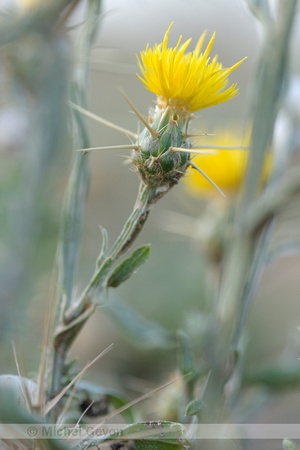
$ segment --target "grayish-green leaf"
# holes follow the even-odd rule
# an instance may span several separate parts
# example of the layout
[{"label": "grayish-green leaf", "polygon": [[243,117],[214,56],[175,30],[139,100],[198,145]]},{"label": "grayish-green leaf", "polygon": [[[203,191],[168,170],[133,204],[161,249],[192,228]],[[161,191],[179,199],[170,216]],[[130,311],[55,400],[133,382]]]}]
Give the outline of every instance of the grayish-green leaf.
[{"label": "grayish-green leaf", "polygon": [[276,389],[287,389],[296,386],[300,386],[300,366],[298,362],[291,361],[290,363],[278,364],[271,366],[263,367],[244,374],[243,379],[243,383],[250,385],[256,384],[260,384]]},{"label": "grayish-green leaf", "polygon": [[130,257],[126,259],[118,266],[116,268],[112,274],[109,278],[107,282],[107,286],[112,287],[117,287],[131,276],[148,258],[150,253],[150,245],[146,245],[141,247],[140,247],[134,251]]},{"label": "grayish-green leaf", "polygon": [[179,443],[175,443],[159,441],[153,441],[145,439],[141,440],[134,440],[135,448],[135,450],[175,450],[186,449],[186,446],[183,445]]},{"label": "grayish-green leaf", "polygon": [[124,302],[119,300],[115,297],[111,297],[102,309],[104,313],[108,314],[117,325],[119,329],[123,331],[127,339],[130,339],[133,344],[143,348],[170,348],[176,346],[175,337],[171,333],[156,323],[145,319],[128,305]]},{"label": "grayish-green leaf", "polygon": [[283,450],[299,450],[299,445],[298,447],[295,443],[288,439],[284,439],[282,444],[283,448]]},{"label": "grayish-green leaf", "polygon": [[183,446],[188,444],[186,437],[186,431],[183,425],[181,424],[168,421],[149,421],[145,422],[140,422],[132,424],[118,431],[115,436],[110,433],[96,438],[87,439],[79,445],[79,449],[89,448],[107,441],[114,441],[118,442],[118,437],[122,438],[120,442],[123,442],[127,440],[134,440],[135,444],[135,449],[159,449],[164,450],[186,448]]},{"label": "grayish-green leaf", "polygon": [[182,331],[177,332],[178,350],[178,362],[179,368],[183,376],[192,373],[194,370],[194,356],[192,346],[189,338],[187,334]]},{"label": "grayish-green leaf", "polygon": [[82,228],[89,182],[89,172],[87,164],[88,160],[84,157],[80,157],[76,154],[74,157],[73,166],[68,185],[64,202],[62,222],[60,237],[59,266],[59,282],[66,293],[67,305],[69,305],[71,301],[74,279]]},{"label": "grayish-green leaf", "polygon": [[271,19],[271,15],[268,1],[266,0],[245,0],[248,5],[250,10],[253,14],[264,26],[268,26],[270,23]]},{"label": "grayish-green leaf", "polygon": [[203,408],[205,408],[205,402],[201,399],[194,399],[187,405],[185,414],[188,416],[199,414],[201,411],[202,413]]},{"label": "grayish-green leaf", "polygon": [[[72,170],[65,196],[62,216],[60,242],[58,256],[58,282],[62,287],[59,293],[56,312],[55,325],[59,327],[64,323],[65,313],[72,305],[74,284],[79,251],[79,246],[84,219],[86,202],[89,185],[89,174],[88,159],[74,151]],[[89,65],[81,63],[87,59],[99,24],[101,0],[89,0],[86,11],[86,19],[81,29],[77,51],[77,57],[82,62],[75,67],[73,81],[70,86],[70,100],[85,107],[88,89]],[[65,355],[75,336],[67,333],[62,341],[56,342],[52,365],[52,380],[50,392],[50,396],[61,389]],[[85,122],[83,118],[77,111],[72,111],[72,129],[74,136],[74,149],[90,147],[89,140]],[[79,314],[83,311],[84,305],[78,307]]]}]

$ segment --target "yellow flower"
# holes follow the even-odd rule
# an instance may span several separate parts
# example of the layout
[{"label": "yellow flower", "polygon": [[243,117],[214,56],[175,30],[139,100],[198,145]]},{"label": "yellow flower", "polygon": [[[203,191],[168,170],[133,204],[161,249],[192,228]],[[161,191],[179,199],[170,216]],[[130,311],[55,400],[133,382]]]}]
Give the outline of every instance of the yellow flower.
[{"label": "yellow flower", "polygon": [[30,13],[34,11],[39,8],[45,7],[47,4],[48,3],[49,5],[49,0],[47,0],[43,2],[40,0],[17,0],[17,5],[19,9],[20,12],[24,14],[25,13]]},{"label": "yellow flower", "polygon": [[[229,193],[238,190],[244,181],[249,152],[251,150],[235,148],[233,149],[220,150],[215,154],[200,154],[195,156],[192,160],[223,192]],[[209,146],[240,147],[249,147],[251,130],[249,129],[243,137],[235,128],[230,128],[226,130],[216,130],[216,134],[210,138],[205,136],[206,141]],[[198,171],[194,170],[187,174],[184,178],[185,185],[190,192],[195,195],[218,195],[218,192]],[[268,177],[271,170],[272,158],[269,152],[266,158],[262,176],[264,182]],[[200,145],[205,145],[202,140]],[[195,145],[200,144],[199,140]]]},{"label": "yellow flower", "polygon": [[41,0],[18,0],[19,7],[22,9],[27,10],[35,8],[38,6],[39,6],[42,4]]},{"label": "yellow flower", "polygon": [[229,100],[238,94],[238,90],[235,83],[226,89],[229,74],[239,66],[243,60],[240,61],[231,67],[223,69],[221,63],[217,62],[217,54],[211,61],[209,55],[214,41],[215,33],[213,35],[203,54],[201,50],[206,35],[206,31],[201,36],[193,52],[184,53],[192,39],[190,39],[180,46],[181,35],[175,48],[167,48],[167,42],[171,24],[164,36],[163,44],[156,44],[152,50],[147,44],[146,50],[140,53],[140,60],[137,56],[139,66],[144,78],[138,75],[148,89],[158,96],[157,103],[160,108],[165,109],[168,105],[178,114],[182,116],[190,116],[192,113],[204,108],[222,103]]}]

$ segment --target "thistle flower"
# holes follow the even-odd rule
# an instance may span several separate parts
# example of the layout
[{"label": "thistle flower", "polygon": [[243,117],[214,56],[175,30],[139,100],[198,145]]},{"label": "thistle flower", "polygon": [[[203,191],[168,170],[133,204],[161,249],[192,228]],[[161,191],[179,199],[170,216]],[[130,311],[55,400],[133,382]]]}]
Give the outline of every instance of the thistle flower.
[{"label": "thistle flower", "polygon": [[213,45],[215,33],[213,35],[203,54],[201,51],[206,34],[206,30],[201,36],[193,52],[184,53],[191,41],[190,39],[180,46],[181,35],[175,48],[168,48],[167,44],[170,29],[173,23],[170,26],[165,34],[163,42],[152,49],[147,45],[146,50],[141,52],[140,59],[137,57],[139,66],[144,78],[138,75],[148,89],[157,95],[157,104],[159,108],[164,109],[168,106],[177,114],[189,117],[192,113],[205,108],[222,103],[231,99],[239,93],[235,83],[228,88],[224,89],[228,83],[228,76],[232,72],[240,65],[245,58],[229,68],[222,68],[222,64],[217,61],[217,56],[216,54],[210,62],[209,54]]},{"label": "thistle flower", "polygon": [[[223,69],[216,56],[210,61],[209,55],[214,39],[214,34],[205,51],[201,54],[201,49],[205,38],[206,32],[202,34],[194,51],[189,53],[185,53],[191,39],[180,46],[181,36],[175,48],[167,48],[167,42],[171,24],[165,35],[163,42],[151,49],[147,46],[137,59],[144,78],[138,75],[149,90],[157,94],[156,108],[148,121],[139,113],[124,93],[125,98],[144,125],[144,130],[138,135],[101,119],[77,106],[76,108],[87,115],[134,138],[136,142],[130,145],[109,147],[114,149],[125,148],[133,148],[133,154],[131,160],[141,178],[146,186],[155,191],[166,192],[184,175],[189,165],[193,166],[213,185],[220,190],[212,180],[190,160],[190,154],[194,151],[191,147],[189,131],[189,124],[195,111],[230,100],[239,93],[235,83],[226,89],[228,82],[228,75],[240,65],[243,59],[229,68]],[[98,148],[84,150],[98,150]],[[100,149],[108,149],[107,146]]]},{"label": "thistle flower", "polygon": [[138,64],[144,78],[138,75],[148,89],[157,95],[156,108],[149,124],[138,138],[137,147],[134,151],[132,161],[143,180],[149,187],[165,187],[168,191],[186,171],[187,167],[191,164],[190,157],[191,146],[189,140],[188,128],[192,113],[201,109],[227,101],[236,96],[238,92],[235,83],[225,90],[229,74],[240,65],[242,61],[227,69],[223,69],[215,56],[210,63],[209,53],[213,45],[214,34],[205,51],[201,54],[201,49],[205,38],[206,32],[202,34],[193,53],[184,53],[192,39],[190,39],[180,46],[181,36],[174,49],[166,47],[171,24],[166,33],[163,42],[152,49],[147,45],[146,50],[141,52]]}]

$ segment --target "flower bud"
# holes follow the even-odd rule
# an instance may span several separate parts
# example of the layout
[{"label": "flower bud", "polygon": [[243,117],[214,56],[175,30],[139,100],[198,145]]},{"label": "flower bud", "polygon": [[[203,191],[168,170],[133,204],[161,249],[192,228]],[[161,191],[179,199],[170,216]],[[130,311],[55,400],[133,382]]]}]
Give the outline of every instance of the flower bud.
[{"label": "flower bud", "polygon": [[164,187],[169,188],[176,184],[180,178],[185,172],[189,163],[190,157],[189,152],[185,152],[177,151],[176,148],[190,149],[190,145],[186,137],[186,129],[187,125],[186,120],[181,119],[176,115],[171,113],[169,107],[166,110],[157,112],[151,125],[154,133],[151,133],[146,127],[139,136],[137,144],[139,148],[133,152],[132,162],[146,185],[152,188]]}]

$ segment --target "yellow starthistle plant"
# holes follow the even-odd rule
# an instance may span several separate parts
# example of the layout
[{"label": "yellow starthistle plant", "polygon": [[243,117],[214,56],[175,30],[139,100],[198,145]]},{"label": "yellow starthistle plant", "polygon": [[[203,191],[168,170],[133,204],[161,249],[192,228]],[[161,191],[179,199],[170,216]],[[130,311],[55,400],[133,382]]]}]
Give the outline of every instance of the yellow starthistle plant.
[{"label": "yellow starthistle plant", "polygon": [[222,69],[222,64],[217,62],[217,55],[211,61],[209,55],[214,39],[214,34],[203,54],[201,51],[206,34],[204,31],[193,52],[186,52],[190,39],[180,46],[181,36],[175,48],[168,48],[168,38],[171,24],[166,33],[163,42],[152,49],[147,46],[137,59],[143,76],[138,75],[148,89],[157,95],[156,107],[149,124],[139,136],[132,160],[145,184],[151,187],[172,187],[186,171],[187,167],[191,164],[190,158],[191,146],[189,140],[188,126],[194,112],[207,107],[219,104],[233,98],[239,93],[235,83],[226,89],[229,74],[239,66],[243,60],[226,69]]}]

